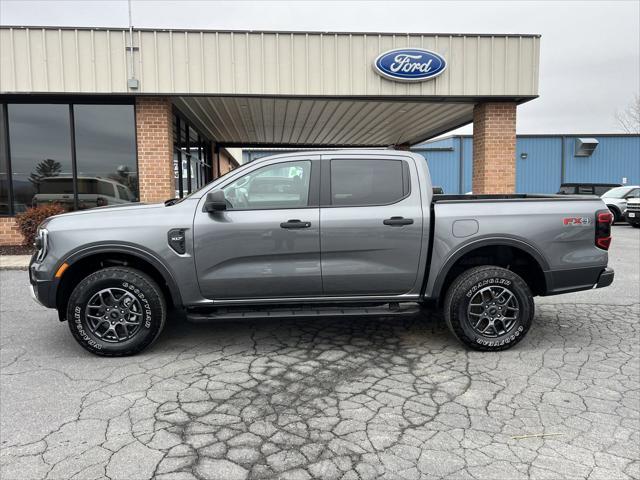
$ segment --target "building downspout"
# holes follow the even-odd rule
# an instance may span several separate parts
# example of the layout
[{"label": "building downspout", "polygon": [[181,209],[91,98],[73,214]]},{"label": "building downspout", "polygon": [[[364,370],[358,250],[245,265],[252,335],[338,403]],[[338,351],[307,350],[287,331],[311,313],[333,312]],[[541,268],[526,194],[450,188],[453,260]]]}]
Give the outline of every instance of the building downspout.
[{"label": "building downspout", "polygon": [[566,172],[565,161],[565,137],[564,135],[560,137],[561,143],[561,176],[560,174],[561,181],[561,185],[566,182],[565,181]]},{"label": "building downspout", "polygon": [[130,65],[130,73],[129,77],[127,81],[127,87],[131,89],[138,89],[139,85],[139,82],[135,76],[135,72],[134,51],[135,50],[133,36],[132,13],[132,7],[131,0],[128,0],[128,8],[129,30],[129,48],[128,46]]},{"label": "building downspout", "polygon": [[219,144],[216,143],[214,147],[215,165],[215,174],[215,178],[219,178],[221,176],[220,159],[220,148]]}]

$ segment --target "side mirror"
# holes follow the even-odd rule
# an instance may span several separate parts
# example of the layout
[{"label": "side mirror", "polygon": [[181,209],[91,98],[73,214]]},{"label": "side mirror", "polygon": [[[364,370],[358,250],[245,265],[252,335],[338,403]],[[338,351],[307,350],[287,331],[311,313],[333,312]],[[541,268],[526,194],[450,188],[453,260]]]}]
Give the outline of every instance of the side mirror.
[{"label": "side mirror", "polygon": [[207,195],[206,200],[204,204],[204,211],[211,213],[218,211],[223,211],[227,209],[227,202],[223,190],[215,190]]}]

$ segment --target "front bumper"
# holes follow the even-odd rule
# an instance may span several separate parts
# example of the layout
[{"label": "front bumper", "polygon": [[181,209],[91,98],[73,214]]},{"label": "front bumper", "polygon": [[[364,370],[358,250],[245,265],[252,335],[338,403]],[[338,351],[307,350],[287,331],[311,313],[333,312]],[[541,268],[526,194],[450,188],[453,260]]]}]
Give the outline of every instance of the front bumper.
[{"label": "front bumper", "polygon": [[[640,211],[635,211],[631,212],[627,210],[624,215],[624,219],[630,224],[640,224]],[[631,213],[634,216],[630,216]]]},{"label": "front bumper", "polygon": [[29,287],[30,295],[33,300],[38,304],[42,306],[44,306],[37,296],[36,293],[36,291],[34,285],[30,284]]},{"label": "front bumper", "polygon": [[29,279],[30,283],[29,287],[31,296],[38,304],[48,308],[55,308],[56,306],[57,279],[55,280],[43,279],[44,273],[38,270],[38,264],[35,263],[35,257],[33,257],[29,266]]}]

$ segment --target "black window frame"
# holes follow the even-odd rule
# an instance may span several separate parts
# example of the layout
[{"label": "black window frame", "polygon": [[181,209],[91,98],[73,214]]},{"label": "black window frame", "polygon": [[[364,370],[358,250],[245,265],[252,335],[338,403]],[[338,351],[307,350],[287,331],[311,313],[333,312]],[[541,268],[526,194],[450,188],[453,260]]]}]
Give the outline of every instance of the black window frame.
[{"label": "black window frame", "polygon": [[[411,179],[408,160],[404,159],[392,158],[371,158],[361,157],[339,158],[334,157],[321,160],[320,206],[323,208],[350,208],[377,207],[393,205],[403,201],[412,194]],[[336,205],[332,203],[331,162],[335,160],[340,161],[351,161],[355,162],[366,161],[386,161],[401,162],[402,174],[403,196],[393,202],[381,203],[346,205]]]},{"label": "black window frame", "polygon": [[[177,176],[178,188],[174,188],[178,194],[178,198],[183,198],[200,189],[214,179],[213,168],[213,153],[210,147],[206,146],[211,144],[212,140],[195,124],[178,109],[174,106],[172,110],[173,120],[172,119],[173,142],[172,150],[175,159],[177,155]],[[192,185],[192,160],[195,160],[197,170],[196,174],[202,178],[202,185]],[[183,185],[184,179],[182,168],[183,155],[185,156],[187,175],[187,185],[186,192]],[[181,135],[183,125],[185,129],[185,141],[183,146]],[[192,129],[196,135],[194,139],[189,133]],[[190,148],[197,148],[193,153]],[[196,143],[192,143],[192,138]],[[198,177],[195,178],[197,184]],[[198,171],[204,172],[199,174]]]},{"label": "black window frame", "polygon": [[7,213],[0,213],[0,217],[11,217],[15,216],[13,187],[12,174],[11,152],[9,138],[8,113],[7,103],[1,103],[0,107],[3,118],[3,127],[4,131],[3,134],[5,141],[4,149],[5,149],[6,168],[8,197],[8,209]]},{"label": "black window frame", "polygon": [[73,210],[77,212],[79,208],[77,173],[77,161],[75,135],[75,120],[74,105],[131,105],[133,109],[134,121],[135,157],[136,172],[139,172],[138,144],[136,111],[135,104],[135,98],[130,96],[113,96],[109,97],[46,95],[31,95],[26,97],[21,95],[4,95],[0,100],[0,112],[3,116],[6,142],[5,151],[7,158],[7,171],[9,198],[9,213],[5,214],[0,213],[0,218],[15,217],[13,181],[10,138],[9,136],[10,130],[8,114],[8,105],[13,104],[47,104],[68,105],[69,113],[68,117],[71,140],[70,150],[72,169],[73,199]]}]

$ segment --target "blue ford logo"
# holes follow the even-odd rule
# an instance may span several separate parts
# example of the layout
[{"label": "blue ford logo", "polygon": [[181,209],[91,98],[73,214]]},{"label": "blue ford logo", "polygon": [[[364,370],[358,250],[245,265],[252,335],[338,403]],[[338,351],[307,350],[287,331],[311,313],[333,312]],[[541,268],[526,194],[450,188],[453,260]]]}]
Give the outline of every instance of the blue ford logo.
[{"label": "blue ford logo", "polygon": [[433,52],[427,50],[416,48],[403,48],[389,51],[382,54],[377,57],[374,63],[375,70],[381,75],[392,80],[409,82],[418,81],[423,81],[440,75],[446,69],[446,62],[443,57]]}]

